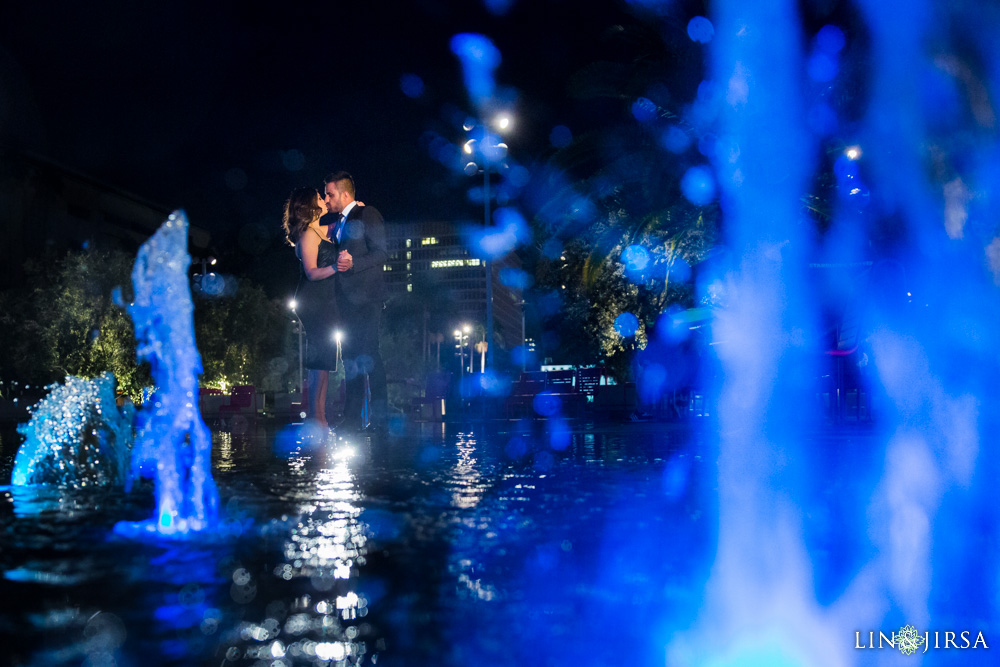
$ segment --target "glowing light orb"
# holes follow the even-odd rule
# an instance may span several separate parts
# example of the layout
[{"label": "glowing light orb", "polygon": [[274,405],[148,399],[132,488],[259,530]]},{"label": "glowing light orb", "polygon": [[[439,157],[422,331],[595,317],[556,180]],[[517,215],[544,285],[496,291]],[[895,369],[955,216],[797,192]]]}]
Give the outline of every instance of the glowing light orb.
[{"label": "glowing light orb", "polygon": [[716,192],[715,180],[709,167],[697,166],[689,168],[681,180],[681,189],[683,194],[691,203],[701,206],[709,204],[714,199]]},{"label": "glowing light orb", "polygon": [[633,337],[638,329],[638,318],[632,313],[626,312],[618,315],[614,321],[614,330],[620,335],[626,338]]},{"label": "glowing light orb", "polygon": [[631,109],[633,116],[640,122],[645,123],[654,120],[657,116],[658,109],[656,104],[646,97],[640,97],[633,102]]},{"label": "glowing light orb", "polygon": [[554,147],[561,148],[567,146],[572,142],[573,136],[571,130],[567,127],[563,125],[557,125],[550,131],[549,140]]},{"label": "glowing light orb", "polygon": [[688,22],[687,29],[687,34],[692,41],[700,43],[707,43],[711,41],[714,36],[714,27],[711,21],[707,18],[703,16],[695,16]]},{"label": "glowing light orb", "polygon": [[407,97],[414,98],[420,97],[424,91],[424,82],[420,77],[414,74],[404,74],[400,80],[400,89]]}]

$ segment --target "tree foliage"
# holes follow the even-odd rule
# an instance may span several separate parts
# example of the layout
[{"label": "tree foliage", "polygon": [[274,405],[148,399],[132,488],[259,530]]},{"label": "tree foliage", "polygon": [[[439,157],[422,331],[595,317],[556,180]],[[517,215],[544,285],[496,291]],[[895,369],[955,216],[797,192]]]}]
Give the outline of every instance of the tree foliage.
[{"label": "tree foliage", "polygon": [[236,288],[219,297],[196,298],[194,315],[196,340],[203,359],[202,385],[219,387],[223,385],[252,384],[269,391],[286,390],[293,377],[290,350],[294,344],[290,319],[279,301],[268,299],[263,289],[245,279],[236,281]]},{"label": "tree foliage", "polygon": [[[548,315],[542,342],[544,354],[566,364],[603,362],[618,379],[628,379],[631,350],[645,346],[648,329],[668,306],[692,306],[691,268],[703,259],[718,237],[719,208],[715,203],[694,204],[682,192],[681,183],[688,169],[708,162],[698,149],[698,129],[689,117],[674,110],[678,100],[694,94],[690,79],[697,81],[699,60],[681,40],[660,37],[639,26],[630,31],[622,28],[616,38],[625,47],[608,51],[618,55],[619,62],[595,62],[571,80],[570,91],[585,102],[612,101],[616,110],[602,127],[583,134],[553,154],[544,170],[540,170],[532,196],[536,226],[535,285],[542,312]],[[643,271],[627,271],[622,261],[623,250],[632,245],[643,247],[652,261]],[[614,330],[615,317],[626,311],[637,316],[640,327],[634,339],[625,339]]]},{"label": "tree foliage", "polygon": [[[6,354],[0,356],[0,377],[9,382],[38,385],[61,381],[69,374],[91,379],[108,370],[114,374],[118,382],[118,392],[139,403],[143,388],[153,383],[147,363],[136,363],[134,328],[126,309],[112,300],[113,289],[121,287],[123,301],[130,301],[133,255],[118,249],[93,249],[71,253],[45,263],[27,263],[28,287],[0,293],[0,342]],[[278,303],[268,299],[260,287],[243,281],[229,295],[213,299],[195,299],[196,340],[204,362],[204,384],[251,383],[273,388],[283,388],[291,378],[291,328]]]},{"label": "tree foliage", "polygon": [[27,267],[30,289],[5,293],[2,326],[2,345],[11,352],[1,369],[4,377],[18,379],[22,382],[43,384],[62,380],[67,374],[93,379],[105,371],[113,372],[118,381],[118,391],[137,401],[141,398],[141,388],[151,382],[148,365],[136,363],[134,329],[126,310],[112,301],[112,290],[122,286],[124,298],[128,299],[132,258],[122,251],[100,249],[81,252],[71,252],[61,259],[45,264],[29,263]]}]

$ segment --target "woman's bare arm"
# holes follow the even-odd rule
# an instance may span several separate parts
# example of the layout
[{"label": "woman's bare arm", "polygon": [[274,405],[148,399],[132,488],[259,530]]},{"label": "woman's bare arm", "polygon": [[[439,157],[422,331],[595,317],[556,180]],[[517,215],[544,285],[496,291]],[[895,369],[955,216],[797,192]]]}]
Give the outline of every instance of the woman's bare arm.
[{"label": "woman's bare arm", "polygon": [[300,240],[301,250],[301,258],[306,276],[311,281],[321,280],[329,277],[336,273],[336,266],[318,267],[317,264],[319,245],[321,241],[317,233],[310,229],[303,233]]}]

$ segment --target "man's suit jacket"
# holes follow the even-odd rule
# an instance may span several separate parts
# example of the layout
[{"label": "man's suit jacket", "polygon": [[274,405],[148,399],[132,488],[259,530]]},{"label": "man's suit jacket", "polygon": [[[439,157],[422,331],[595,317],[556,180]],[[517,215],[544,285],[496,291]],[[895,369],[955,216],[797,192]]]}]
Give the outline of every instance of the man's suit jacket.
[{"label": "man's suit jacket", "polygon": [[384,279],[384,266],[388,258],[385,225],[382,215],[372,206],[354,206],[349,213],[340,236],[337,251],[346,250],[351,254],[353,261],[353,268],[336,274],[341,314],[349,317],[352,306],[376,303],[380,305],[386,300],[386,289]]}]

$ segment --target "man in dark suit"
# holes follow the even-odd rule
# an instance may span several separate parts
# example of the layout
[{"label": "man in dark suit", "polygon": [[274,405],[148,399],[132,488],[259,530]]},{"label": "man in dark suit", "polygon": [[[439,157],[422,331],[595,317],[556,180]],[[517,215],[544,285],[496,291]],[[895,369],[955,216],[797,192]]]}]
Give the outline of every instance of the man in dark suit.
[{"label": "man in dark suit", "polygon": [[362,417],[365,390],[364,379],[367,372],[371,396],[370,425],[377,430],[385,427],[387,414],[387,390],[385,370],[379,347],[379,334],[386,293],[383,272],[388,257],[384,219],[374,206],[359,206],[355,199],[355,182],[349,173],[338,170],[325,178],[325,200],[332,220],[328,229],[338,246],[338,269],[335,275],[337,296],[344,334],[342,351],[346,374],[346,390],[343,426],[349,430],[365,428]]}]

